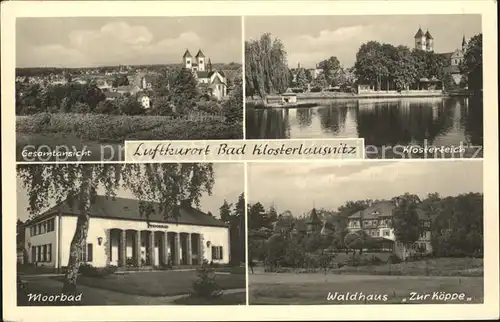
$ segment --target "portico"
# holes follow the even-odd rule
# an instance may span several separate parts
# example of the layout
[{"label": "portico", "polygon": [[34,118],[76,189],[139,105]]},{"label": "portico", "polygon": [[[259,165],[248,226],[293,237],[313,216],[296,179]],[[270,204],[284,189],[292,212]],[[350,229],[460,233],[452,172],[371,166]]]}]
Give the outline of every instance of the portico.
[{"label": "portico", "polygon": [[203,261],[203,237],[201,233],[180,232],[176,231],[142,230],[113,228],[106,230],[107,241],[109,239],[108,248],[107,265],[112,265],[122,267],[158,266],[177,265],[200,265]]}]

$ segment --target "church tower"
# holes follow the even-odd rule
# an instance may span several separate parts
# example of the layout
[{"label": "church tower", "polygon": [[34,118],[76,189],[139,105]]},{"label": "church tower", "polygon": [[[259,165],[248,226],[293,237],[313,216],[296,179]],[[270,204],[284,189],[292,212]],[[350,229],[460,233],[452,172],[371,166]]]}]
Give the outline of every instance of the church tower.
[{"label": "church tower", "polygon": [[426,50],[427,46],[426,41],[426,37],[421,28],[419,27],[418,31],[417,32],[414,37],[415,43],[415,49]]},{"label": "church tower", "polygon": [[184,69],[185,68],[191,70],[192,70],[192,55],[190,53],[188,49],[187,48],[183,56]]},{"label": "church tower", "polygon": [[429,31],[427,29],[426,35],[425,33],[426,43],[426,51],[430,52],[434,51],[434,44],[433,42],[434,40]]},{"label": "church tower", "polygon": [[198,67],[198,71],[205,71],[205,56],[201,50],[201,48],[196,55],[195,57],[197,61]]},{"label": "church tower", "polygon": [[212,72],[212,64],[210,58],[208,60],[207,66],[207,70],[208,72]]},{"label": "church tower", "polygon": [[465,35],[463,35],[462,44],[462,51],[465,52],[467,47],[467,43],[465,37]]}]

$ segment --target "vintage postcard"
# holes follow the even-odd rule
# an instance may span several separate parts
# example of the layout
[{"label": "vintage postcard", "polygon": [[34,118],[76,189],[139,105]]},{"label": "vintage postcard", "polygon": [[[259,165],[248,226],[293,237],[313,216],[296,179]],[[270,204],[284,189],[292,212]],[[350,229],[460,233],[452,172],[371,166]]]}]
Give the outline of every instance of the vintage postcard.
[{"label": "vintage postcard", "polygon": [[241,17],[202,16],[198,17],[42,17],[19,18],[16,22],[16,72],[15,76],[16,160],[21,162],[52,161],[123,161],[123,144],[125,140],[161,140],[238,139],[243,137]]},{"label": "vintage postcard", "polygon": [[296,16],[245,16],[245,55],[246,137],[252,139],[309,138],[365,138],[366,158],[475,158],[483,156],[483,79],[481,14],[415,15],[401,15]]},{"label": "vintage postcard", "polygon": [[444,320],[499,319],[498,95],[497,4],[494,0],[374,1],[166,1],[13,1],[1,3],[2,235],[3,319],[7,321],[145,321]]},{"label": "vintage postcard", "polygon": [[483,223],[483,164],[481,160],[465,161],[419,162],[354,162],[335,164],[322,162],[306,163],[248,163],[249,282],[250,304],[293,304],[297,305],[366,304],[484,303],[484,270],[483,263],[484,238]]},{"label": "vintage postcard", "polygon": [[[118,164],[25,164],[17,166],[17,287],[17,306],[128,305],[238,305],[246,302],[244,164],[198,164],[139,164],[122,163]],[[176,195],[164,196],[172,193],[172,181],[178,181],[175,187],[181,189]]]}]

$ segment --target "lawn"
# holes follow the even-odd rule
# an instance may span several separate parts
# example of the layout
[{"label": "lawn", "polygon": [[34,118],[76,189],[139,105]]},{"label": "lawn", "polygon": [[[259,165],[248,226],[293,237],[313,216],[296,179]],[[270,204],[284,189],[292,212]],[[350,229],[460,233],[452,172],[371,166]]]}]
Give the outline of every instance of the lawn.
[{"label": "lawn", "polygon": [[353,267],[347,266],[337,269],[330,270],[332,273],[341,274],[359,274],[382,275],[397,275],[426,276],[470,276],[483,277],[483,259],[477,258],[437,258],[433,259],[406,262],[395,264],[369,265]]},{"label": "lawn", "polygon": [[[406,276],[402,277],[392,276],[349,276],[328,274],[328,275],[310,273],[312,274],[296,274],[285,283],[278,281],[281,276],[274,276],[273,280],[263,275],[250,275],[249,286],[249,304],[283,305],[344,304],[385,304],[408,303],[421,304],[454,303],[483,303],[483,278],[479,277],[418,277]],[[370,294],[386,295],[387,300],[378,300],[371,301],[359,299],[347,301],[343,300],[326,300],[329,293],[361,292],[366,296]],[[465,293],[466,298],[471,298],[467,301],[453,301],[445,302],[431,299],[433,292],[442,292]],[[410,292],[417,292],[421,294],[432,294],[427,300],[410,301]]]},{"label": "lawn", "polygon": [[[71,149],[81,150],[85,146],[92,152],[90,156],[84,157],[84,161],[94,161],[107,160],[120,161],[123,154],[120,148],[126,140],[204,140],[227,139],[242,139],[242,124],[227,124],[222,118],[209,115],[205,117],[199,116],[195,117],[190,115],[180,118],[146,115],[137,116],[66,113],[56,113],[52,114],[39,114],[16,117],[16,156],[18,161],[34,161],[22,158],[22,152],[26,145],[33,145],[37,151],[40,146],[46,145],[45,152],[49,146],[53,150],[58,146],[65,146]],[[111,155],[110,148],[104,149],[105,155],[101,156],[101,149],[102,145],[113,146],[114,155]],[[78,161],[75,157],[64,161]]]},{"label": "lawn", "polygon": [[[78,284],[98,288],[119,292],[132,295],[151,296],[155,297],[180,295],[189,293],[193,281],[197,279],[196,271],[161,271],[159,272],[146,272],[122,274],[113,274],[103,278],[98,278],[82,276],[78,276]],[[222,289],[234,289],[246,287],[245,274],[216,274],[216,281]],[[55,279],[62,280],[62,277],[54,277]]]},{"label": "lawn", "polygon": [[243,291],[242,293],[224,294],[217,298],[212,298],[208,299],[191,296],[183,298],[173,301],[174,304],[183,305],[244,305],[246,302],[246,295]]}]

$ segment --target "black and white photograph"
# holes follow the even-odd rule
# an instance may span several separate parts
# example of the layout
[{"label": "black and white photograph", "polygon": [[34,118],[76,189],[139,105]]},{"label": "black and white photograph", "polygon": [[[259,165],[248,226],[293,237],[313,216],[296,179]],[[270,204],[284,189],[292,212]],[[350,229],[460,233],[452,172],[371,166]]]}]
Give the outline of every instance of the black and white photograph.
[{"label": "black and white photograph", "polygon": [[431,161],[416,160],[412,162],[375,161],[330,163],[324,162],[278,163],[248,163],[248,253],[249,273],[248,277],[249,305],[392,304],[475,304],[484,302],[483,162],[479,160]]},{"label": "black and white photograph", "polygon": [[283,16],[249,16],[244,18],[245,55],[246,139],[364,138],[367,158],[481,158],[483,154],[483,89],[481,16],[468,14],[456,15],[404,15]]},{"label": "black and white photograph", "polygon": [[207,163],[143,164],[108,163],[104,164],[26,164],[17,166],[17,306],[135,305],[245,305],[246,299],[244,163],[211,164]]},{"label": "black and white photograph", "polygon": [[242,17],[199,16],[195,17],[84,17],[18,18],[16,22],[16,77],[15,81],[16,101],[16,160],[26,162],[55,161],[123,161],[123,145],[125,140],[188,140],[243,139],[242,55]]}]

